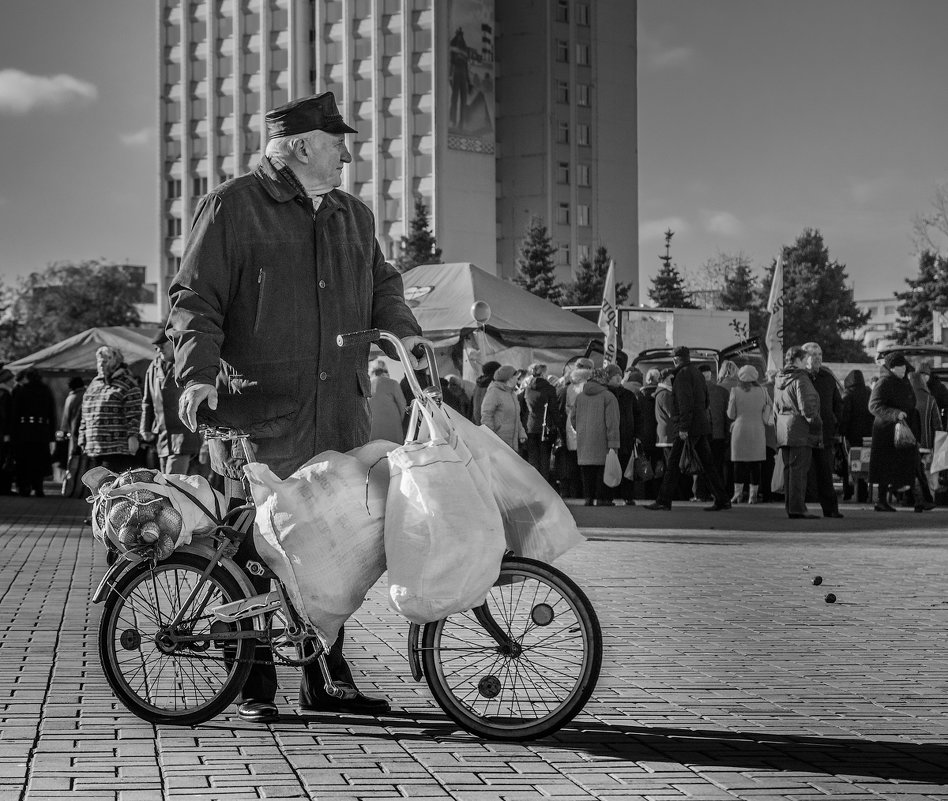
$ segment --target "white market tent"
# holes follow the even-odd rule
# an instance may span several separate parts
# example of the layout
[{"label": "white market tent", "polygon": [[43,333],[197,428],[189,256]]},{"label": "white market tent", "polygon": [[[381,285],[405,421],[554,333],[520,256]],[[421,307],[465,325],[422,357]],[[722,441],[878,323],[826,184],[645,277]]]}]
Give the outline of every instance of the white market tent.
[{"label": "white market tent", "polygon": [[[531,361],[543,361],[555,373],[570,357],[582,354],[591,339],[602,339],[602,333],[595,324],[469,263],[419,265],[403,275],[406,300],[413,311],[426,337],[434,342],[439,354],[439,369],[443,375],[450,372],[461,373],[466,380],[472,380],[480,374],[480,364],[490,360],[525,368]],[[477,301],[487,302],[491,309],[491,316],[481,332],[473,317],[472,306]]]}]

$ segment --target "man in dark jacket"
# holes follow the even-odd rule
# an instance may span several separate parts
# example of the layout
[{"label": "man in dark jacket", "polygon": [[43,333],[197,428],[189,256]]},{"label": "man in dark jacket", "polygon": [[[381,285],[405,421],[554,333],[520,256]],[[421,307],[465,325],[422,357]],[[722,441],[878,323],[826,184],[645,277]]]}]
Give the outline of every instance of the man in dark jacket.
[{"label": "man in dark jacket", "polygon": [[[290,102],[265,114],[268,137],[264,158],[253,172],[225,182],[200,201],[178,272],[170,288],[171,310],[167,331],[174,344],[176,378],[183,387],[179,416],[194,431],[198,407],[205,401],[212,410],[217,406],[216,382],[224,362],[233,387],[241,385],[246,419],[232,422],[251,428],[253,424],[280,417],[274,436],[257,441],[257,458],[284,479],[321,450],[346,451],[365,443],[370,433],[368,342],[343,351],[336,343],[338,333],[379,327],[395,333],[409,351],[422,341],[420,328],[405,301],[401,276],[384,258],[376,237],[373,212],[359,199],[339,190],[342,168],[351,160],[344,134],[357,132],[344,123],[331,92]],[[304,669],[299,699],[301,710],[377,714],[389,711],[389,702],[360,694],[342,654],[342,630],[327,657],[331,673],[345,694],[338,700],[326,694],[316,660]],[[272,665],[256,664],[242,691],[241,718],[257,722],[275,721],[276,672]],[[413,369],[425,366],[413,358]]]},{"label": "man in dark jacket", "polygon": [[145,374],[142,397],[142,409],[140,429],[142,441],[156,444],[161,473],[192,475],[199,473],[199,455],[202,443],[202,437],[185,426],[178,415],[178,407],[181,391],[174,379],[174,353],[173,346],[163,330],[152,340],[158,352]]},{"label": "man in dark jacket", "polygon": [[0,371],[0,495],[12,494],[13,474],[13,448],[12,444],[13,424],[12,391],[15,381],[13,372],[3,367]]},{"label": "man in dark jacket", "polygon": [[644,508],[655,510],[670,510],[672,501],[680,476],[680,459],[686,443],[692,447],[700,469],[707,481],[715,502],[705,511],[717,511],[731,508],[731,503],[725,492],[713,462],[709,442],[711,427],[708,405],[707,383],[698,370],[690,361],[690,350],[684,346],[674,348],[675,372],[672,387],[675,410],[675,427],[678,433],[669,456],[667,469],[656,501]]},{"label": "man in dark jacket", "polygon": [[825,518],[843,518],[838,506],[838,500],[833,481],[833,473],[835,441],[839,429],[838,422],[842,415],[842,399],[838,384],[834,375],[830,370],[822,365],[822,349],[818,343],[809,342],[802,345],[806,354],[805,365],[815,389],[820,399],[820,416],[822,423],[822,440],[813,450],[808,480],[814,487]]},{"label": "man in dark jacket", "polygon": [[[854,369],[845,377],[842,398],[842,410],[840,424],[840,431],[849,447],[862,447],[864,439],[871,437],[874,418],[868,407],[871,394],[861,370]],[[868,501],[869,489],[867,482],[864,478],[858,478],[855,489],[857,502],[864,503]],[[853,483],[850,479],[847,463],[844,479],[844,500],[850,500],[854,491]]]},{"label": "man in dark jacket", "polygon": [[[622,385],[623,371],[617,364],[610,364],[605,367],[608,384],[607,389],[615,396],[618,403],[620,442],[618,453],[620,464],[624,469],[632,458],[637,433],[639,429],[637,421],[640,415],[639,393]],[[634,481],[623,476],[618,487],[614,487],[614,494],[630,506],[635,504],[633,493],[634,489]]]},{"label": "man in dark jacket", "polygon": [[553,444],[559,427],[557,395],[555,389],[546,378],[546,364],[534,363],[527,368],[527,376],[524,381],[523,388],[522,401],[527,411],[525,426],[527,460],[549,483],[550,477],[550,457]]},{"label": "man in dark jacket", "polygon": [[776,436],[784,464],[784,484],[785,506],[789,519],[818,519],[815,515],[808,514],[806,506],[806,479],[815,449],[820,447],[822,442],[822,426],[819,411],[821,402],[803,362],[807,353],[800,347],[790,347],[785,354],[784,367],[776,376],[774,400]]},{"label": "man in dark jacket", "polygon": [[14,388],[12,394],[12,415],[13,429],[12,438],[18,491],[21,496],[29,496],[31,491],[38,497],[44,497],[44,478],[52,472],[50,445],[55,439],[56,423],[55,404],[51,389],[42,381],[39,371],[34,368],[28,368],[23,375],[25,379]]}]

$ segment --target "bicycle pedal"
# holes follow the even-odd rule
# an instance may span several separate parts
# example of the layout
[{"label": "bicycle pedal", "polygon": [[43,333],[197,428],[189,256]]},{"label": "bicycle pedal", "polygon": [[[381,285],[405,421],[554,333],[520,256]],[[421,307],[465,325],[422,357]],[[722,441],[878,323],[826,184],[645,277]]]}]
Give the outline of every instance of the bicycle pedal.
[{"label": "bicycle pedal", "polygon": [[234,622],[238,620],[276,610],[281,608],[282,602],[279,592],[275,590],[268,593],[236,601],[216,607],[210,610],[217,619],[224,622]]}]

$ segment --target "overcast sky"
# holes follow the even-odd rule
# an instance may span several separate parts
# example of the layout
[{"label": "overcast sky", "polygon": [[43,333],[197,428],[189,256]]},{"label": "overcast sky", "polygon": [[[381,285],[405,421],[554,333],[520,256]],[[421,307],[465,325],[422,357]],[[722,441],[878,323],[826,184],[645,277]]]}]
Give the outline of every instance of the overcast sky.
[{"label": "overcast sky", "polygon": [[[948,1],[928,0],[639,0],[639,170],[641,284],[647,290],[663,249],[662,232],[670,226],[676,233],[671,254],[683,271],[692,272],[714,254],[745,252],[759,268],[807,226],[821,229],[832,256],[846,264],[859,299],[892,294],[916,271],[911,252],[911,216],[927,209],[937,184],[948,180]],[[157,71],[155,2],[143,0],[0,0],[0,278],[9,279],[59,259],[99,258],[157,265]]]}]

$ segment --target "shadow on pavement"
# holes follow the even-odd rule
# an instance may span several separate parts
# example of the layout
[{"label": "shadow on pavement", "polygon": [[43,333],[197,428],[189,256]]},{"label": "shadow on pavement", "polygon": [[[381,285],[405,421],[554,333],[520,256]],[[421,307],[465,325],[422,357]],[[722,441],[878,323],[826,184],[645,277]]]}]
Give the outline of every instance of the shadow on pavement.
[{"label": "shadow on pavement", "polygon": [[[545,739],[523,744],[544,749],[560,749],[628,762],[668,761],[698,769],[722,769],[772,771],[879,778],[885,780],[948,784],[948,745],[935,743],[917,743],[830,737],[676,728],[596,724],[568,727]],[[314,723],[361,726],[358,736],[396,740],[435,740],[446,743],[476,739],[460,730],[454,723],[438,713],[393,712],[380,719],[331,715],[298,717],[284,716],[275,726]],[[373,724],[379,727],[378,732],[367,731]]]}]

